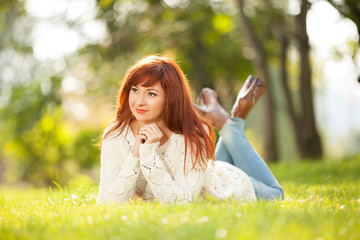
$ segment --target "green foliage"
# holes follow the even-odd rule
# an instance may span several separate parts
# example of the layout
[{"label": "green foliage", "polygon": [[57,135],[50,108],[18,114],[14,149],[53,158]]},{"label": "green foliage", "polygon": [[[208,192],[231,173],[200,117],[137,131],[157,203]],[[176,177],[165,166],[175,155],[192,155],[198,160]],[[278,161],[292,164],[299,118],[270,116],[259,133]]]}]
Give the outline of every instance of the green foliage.
[{"label": "green foliage", "polygon": [[[29,25],[31,25],[31,21],[25,16],[24,11],[24,1],[14,0],[2,0],[0,3],[0,53],[4,50],[9,50],[9,48],[15,49],[24,53],[31,53],[32,51],[31,47],[25,42],[29,39],[25,39],[28,32]],[[0,79],[0,85],[2,80]],[[16,29],[16,31],[13,30]]]},{"label": "green foliage", "polygon": [[95,140],[99,133],[94,130],[74,130],[72,126],[66,122],[62,105],[62,100],[60,94],[60,88],[62,79],[58,77],[51,77],[53,78],[41,82],[34,80],[26,85],[18,84],[12,87],[10,97],[6,105],[0,109],[0,132],[2,133],[0,137],[0,142],[4,151],[3,153],[5,162],[9,169],[6,173],[5,180],[12,181],[23,180],[38,186],[51,183],[54,179],[63,184],[74,172],[79,166],[88,168],[93,166],[98,161],[98,151],[92,143]]},{"label": "green foliage", "polygon": [[[249,61],[242,56],[243,41],[242,34],[237,23],[237,15],[229,14],[220,7],[206,1],[176,1],[171,5],[166,4],[167,1],[99,1],[98,5],[100,9],[98,19],[106,22],[109,33],[108,39],[103,44],[87,46],[80,52],[90,57],[91,65],[96,71],[103,84],[107,85],[117,83],[113,78],[120,79],[129,65],[145,55],[154,54],[163,54],[175,58],[188,76],[192,84],[198,92],[203,86],[214,87],[214,82],[225,79],[230,87],[235,82],[245,79],[253,70]],[[104,65],[95,64],[100,55]]]},{"label": "green foliage", "polygon": [[95,166],[99,163],[99,147],[101,147],[97,144],[100,142],[100,135],[98,131],[94,131],[93,129],[89,129],[83,128],[77,135],[72,144],[74,152],[71,155],[81,168],[88,169],[89,169]]},{"label": "green foliage", "polygon": [[123,204],[105,206],[96,204],[97,186],[79,183],[71,189],[50,190],[42,189],[29,189],[25,191],[17,189],[0,189],[0,239],[145,239],[348,239],[360,239],[360,200],[358,192],[360,164],[359,156],[352,159],[334,163],[315,162],[310,165],[306,163],[280,164],[271,166],[275,175],[279,176],[287,197],[283,201],[239,203],[230,201],[222,202],[214,199],[206,200],[199,199],[196,203],[181,205],[163,205],[143,201]]},{"label": "green foliage", "polygon": [[[253,54],[245,41],[239,23],[237,8],[234,1],[181,0],[177,1],[153,0],[97,0],[97,19],[106,23],[108,33],[106,39],[100,44],[88,45],[72,56],[62,60],[64,65],[64,72],[54,72],[56,67],[50,61],[43,70],[41,64],[32,55],[31,34],[35,19],[27,15],[24,7],[25,1],[1,0],[0,5],[0,138],[0,181],[6,182],[26,181],[37,186],[52,184],[54,180],[61,185],[66,184],[72,185],[84,178],[79,172],[88,171],[99,163],[99,150],[96,146],[100,131],[77,122],[63,110],[63,98],[68,97],[61,94],[62,75],[73,75],[86,86],[86,97],[103,106],[113,104],[119,80],[131,63],[147,54],[163,54],[177,59],[196,91],[204,87],[218,88],[220,98],[231,104],[239,88],[237,84],[251,74],[255,74],[250,60]],[[293,31],[292,16],[284,14],[287,5],[287,1],[277,1],[272,8],[257,1],[247,1],[247,14],[251,19],[257,33],[261,33],[263,43],[271,59],[278,59],[279,42],[275,40],[277,34],[269,27],[282,20],[287,31]],[[76,20],[70,20],[69,29],[75,30],[78,24]],[[54,21],[62,21],[61,16],[54,16]],[[46,76],[59,75],[51,78]],[[101,122],[97,119],[93,122]],[[107,102],[104,98],[112,101]]]}]

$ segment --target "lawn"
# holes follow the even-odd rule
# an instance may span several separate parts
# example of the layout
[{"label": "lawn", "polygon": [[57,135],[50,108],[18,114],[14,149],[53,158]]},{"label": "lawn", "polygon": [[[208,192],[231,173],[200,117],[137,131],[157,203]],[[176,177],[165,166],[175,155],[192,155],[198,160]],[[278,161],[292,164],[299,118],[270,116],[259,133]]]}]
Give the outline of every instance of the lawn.
[{"label": "lawn", "polygon": [[239,203],[231,201],[227,202],[221,202],[213,199],[209,200],[200,199],[195,203],[183,205],[164,205],[142,202],[105,206],[96,204],[97,186],[78,187],[71,189],[16,189],[4,188],[0,189],[0,239],[107,239],[111,240],[124,239],[304,239],[360,239],[360,156],[348,159],[344,159],[340,162],[307,162],[283,163],[271,165],[272,170],[278,178],[284,189],[286,197],[283,201]]}]

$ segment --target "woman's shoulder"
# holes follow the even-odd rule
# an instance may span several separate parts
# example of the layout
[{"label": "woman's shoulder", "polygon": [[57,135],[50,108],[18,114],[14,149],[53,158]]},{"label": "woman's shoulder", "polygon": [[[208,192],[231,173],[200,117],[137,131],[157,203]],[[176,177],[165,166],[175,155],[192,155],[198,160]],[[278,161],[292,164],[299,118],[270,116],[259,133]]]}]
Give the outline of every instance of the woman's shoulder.
[{"label": "woman's shoulder", "polygon": [[116,127],[116,123],[110,123],[105,129],[103,133],[103,140],[106,141],[113,141],[118,139],[123,138],[126,136],[126,132],[128,131],[128,126],[127,126],[123,128],[120,126]]},{"label": "woman's shoulder", "polygon": [[184,135],[183,134],[173,133],[169,139],[168,142],[170,143],[168,143],[166,148],[169,150],[178,152],[181,156],[182,155],[185,153],[185,149],[187,148],[187,153],[190,153],[191,149],[195,146],[191,146],[191,142],[190,139],[186,139]]},{"label": "woman's shoulder", "polygon": [[184,135],[175,133],[172,133],[172,134],[164,144],[159,146],[160,151],[162,151],[173,154],[175,153],[184,152],[185,148],[185,142]]},{"label": "woman's shoulder", "polygon": [[180,147],[183,146],[185,142],[185,138],[183,134],[173,133],[172,134],[169,139],[171,145],[173,145],[178,148],[182,148]]}]

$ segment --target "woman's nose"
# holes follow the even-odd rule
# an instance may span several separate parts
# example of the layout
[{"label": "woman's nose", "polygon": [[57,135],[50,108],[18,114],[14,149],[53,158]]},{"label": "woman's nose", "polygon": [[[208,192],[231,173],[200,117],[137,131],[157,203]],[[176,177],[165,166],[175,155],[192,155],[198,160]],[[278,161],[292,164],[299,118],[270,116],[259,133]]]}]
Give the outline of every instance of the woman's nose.
[{"label": "woman's nose", "polygon": [[143,94],[139,94],[137,99],[136,102],[138,105],[145,105],[146,101],[145,97],[147,97]]}]

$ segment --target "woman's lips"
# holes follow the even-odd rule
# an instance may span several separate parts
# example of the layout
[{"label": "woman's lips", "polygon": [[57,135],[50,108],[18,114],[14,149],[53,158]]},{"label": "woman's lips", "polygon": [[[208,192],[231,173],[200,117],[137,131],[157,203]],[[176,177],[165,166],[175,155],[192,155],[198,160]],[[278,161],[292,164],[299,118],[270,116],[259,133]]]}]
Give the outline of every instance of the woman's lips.
[{"label": "woman's lips", "polygon": [[147,110],[139,109],[136,108],[136,112],[140,114],[143,114],[147,112]]}]

